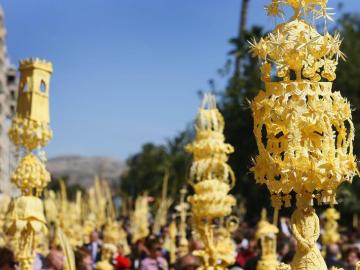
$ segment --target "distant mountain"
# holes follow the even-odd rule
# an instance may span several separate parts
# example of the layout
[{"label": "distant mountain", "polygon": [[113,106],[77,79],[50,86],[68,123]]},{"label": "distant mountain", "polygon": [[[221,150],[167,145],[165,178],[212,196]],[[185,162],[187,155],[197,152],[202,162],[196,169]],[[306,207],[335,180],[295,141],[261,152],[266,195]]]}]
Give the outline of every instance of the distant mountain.
[{"label": "distant mountain", "polygon": [[54,178],[68,178],[68,185],[78,184],[85,188],[90,187],[93,183],[95,176],[99,176],[103,179],[113,182],[118,181],[121,174],[125,168],[125,163],[119,160],[114,159],[109,157],[87,157],[72,155],[65,155],[49,159],[46,164],[48,170]]}]

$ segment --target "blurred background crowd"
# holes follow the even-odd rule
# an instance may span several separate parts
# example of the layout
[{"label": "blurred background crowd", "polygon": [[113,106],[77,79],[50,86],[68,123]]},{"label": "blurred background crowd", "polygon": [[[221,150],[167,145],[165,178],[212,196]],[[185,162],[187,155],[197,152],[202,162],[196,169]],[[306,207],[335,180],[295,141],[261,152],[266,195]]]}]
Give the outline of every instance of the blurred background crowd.
[{"label": "blurred background crowd", "polygon": [[[124,270],[128,269],[153,270],[162,270],[173,269],[190,270],[197,269],[201,264],[200,259],[193,255],[192,252],[203,248],[203,244],[198,240],[192,239],[190,226],[187,231],[188,241],[188,253],[181,256],[177,253],[177,258],[175,262],[171,264],[170,257],[170,251],[165,239],[168,239],[169,227],[167,226],[162,227],[159,234],[150,234],[146,238],[140,239],[133,243],[131,242],[132,235],[129,228],[130,224],[125,219],[122,226],[127,233],[127,239],[130,246],[125,246],[121,242],[116,245],[117,248],[110,261],[114,269]],[[334,266],[346,270],[355,270],[356,264],[360,259],[360,232],[359,227],[355,228],[347,228],[343,227],[341,230],[341,238],[338,243],[323,245],[321,240],[317,243],[325,257],[326,264],[330,268]],[[236,262],[230,269],[255,270],[261,254],[261,249],[259,241],[255,238],[257,227],[255,223],[240,222],[238,229],[232,234],[237,247]],[[102,231],[92,231],[89,236],[89,242],[80,247],[75,250],[76,270],[87,270],[96,269],[96,263],[101,261],[102,247]],[[294,255],[296,247],[296,242],[293,237],[289,225],[289,220],[286,218],[281,218],[279,224],[280,232],[277,238],[277,257],[280,262],[290,263]],[[64,269],[65,261],[65,255],[60,246],[50,242],[49,252],[45,257],[39,254],[38,255],[33,267],[34,270],[46,269],[59,270]],[[0,247],[0,269],[16,269],[17,264],[12,250],[6,247]],[[177,239],[177,245],[179,245],[179,239]]]}]

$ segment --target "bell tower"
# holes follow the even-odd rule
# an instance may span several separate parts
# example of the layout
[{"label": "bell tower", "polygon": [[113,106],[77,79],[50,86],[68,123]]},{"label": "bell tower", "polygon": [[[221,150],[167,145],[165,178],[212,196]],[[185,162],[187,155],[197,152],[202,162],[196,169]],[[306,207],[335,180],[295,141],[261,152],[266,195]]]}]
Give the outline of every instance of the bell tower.
[{"label": "bell tower", "polygon": [[20,80],[19,94],[17,108],[17,115],[20,117],[48,124],[49,122],[49,106],[48,101],[50,76],[52,72],[52,67],[51,63],[36,59],[28,59],[21,62],[19,70],[21,74]]}]

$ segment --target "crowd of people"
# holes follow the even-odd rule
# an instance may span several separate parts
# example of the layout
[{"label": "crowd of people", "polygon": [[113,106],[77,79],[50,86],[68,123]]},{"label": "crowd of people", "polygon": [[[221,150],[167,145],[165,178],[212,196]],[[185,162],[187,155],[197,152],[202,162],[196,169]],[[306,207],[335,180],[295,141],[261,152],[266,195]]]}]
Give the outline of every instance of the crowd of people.
[{"label": "crowd of people", "polygon": [[[356,265],[360,260],[360,230],[356,229],[347,229],[341,231],[341,238],[339,242],[327,245],[323,245],[320,237],[317,244],[325,259],[326,264],[330,270],[333,266],[347,270],[356,270]],[[237,244],[238,252],[237,250],[236,265],[232,268],[236,269],[255,270],[257,263],[260,259],[261,255],[261,248],[259,242],[255,239],[256,227],[251,226],[247,223],[241,223],[234,236],[234,240]],[[279,224],[280,231],[277,237],[277,258],[279,262],[290,264],[295,254],[297,244],[295,239],[292,235],[290,227],[290,222],[288,218],[281,218]]]},{"label": "crowd of people", "polygon": [[[188,233],[189,239],[188,250],[188,254],[178,258],[175,263],[170,263],[170,254],[163,243],[168,229],[164,227],[159,235],[150,235],[145,239],[141,239],[130,245],[130,251],[126,255],[123,244],[118,244],[110,262],[114,270],[166,270],[170,269],[189,270],[197,269],[201,264],[201,259],[193,255],[193,251],[201,249],[205,246],[199,240],[191,239],[191,232],[189,228]],[[341,232],[341,238],[339,243],[323,246],[320,238],[318,244],[321,251],[325,258],[325,261],[329,269],[334,266],[346,270],[356,270],[356,265],[360,260],[360,231],[355,229],[349,229]],[[245,222],[241,222],[238,228],[234,233],[233,238],[237,248],[236,262],[228,269],[237,270],[255,270],[258,262],[261,256],[261,249],[259,241],[255,238],[256,232],[256,227]],[[77,270],[91,270],[96,269],[97,262],[101,261],[102,251],[102,231],[93,231],[89,238],[89,243],[75,249],[75,262]],[[277,238],[277,254],[279,262],[290,263],[295,253],[296,247],[296,242],[291,233],[288,218],[281,218],[279,225],[280,231]],[[65,256],[59,245],[51,244],[47,257],[41,257],[38,253],[33,265],[34,270],[46,269],[53,270],[60,270],[64,268],[65,260]],[[17,262],[14,253],[5,246],[0,249],[0,270],[12,270],[17,269]],[[128,240],[131,244],[131,233],[128,233]]]}]

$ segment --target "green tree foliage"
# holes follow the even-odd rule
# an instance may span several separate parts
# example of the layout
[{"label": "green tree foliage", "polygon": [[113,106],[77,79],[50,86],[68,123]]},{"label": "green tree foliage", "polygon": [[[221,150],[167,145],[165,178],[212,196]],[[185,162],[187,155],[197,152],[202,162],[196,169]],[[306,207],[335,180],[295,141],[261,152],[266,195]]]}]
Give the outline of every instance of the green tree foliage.
[{"label": "green tree foliage", "polygon": [[155,145],[151,143],[144,144],[140,152],[128,158],[126,163],[128,168],[122,176],[121,179],[121,189],[134,198],[145,191],[154,196],[160,196],[162,187],[163,176],[167,173],[169,173],[169,187],[168,192],[169,196],[175,196],[178,191],[186,182],[186,173],[190,159],[189,155],[184,150],[184,146],[189,140],[189,133],[185,131],[174,138],[167,141],[165,145]]},{"label": "green tree foliage", "polygon": [[247,40],[253,37],[258,38],[264,34],[260,27],[254,27],[249,31],[245,31],[243,39],[231,39],[230,42],[236,47],[230,53],[236,55],[241,58],[242,65],[240,70],[240,74],[232,76],[229,80],[226,88],[220,96],[220,108],[225,120],[225,132],[226,141],[233,145],[235,149],[235,153],[230,156],[229,162],[236,175],[236,184],[232,192],[237,196],[239,200],[245,199],[245,205],[247,209],[247,218],[253,218],[252,213],[260,213],[261,208],[269,204],[269,197],[265,188],[255,184],[253,176],[249,171],[252,165],[250,160],[257,154],[257,149],[255,139],[253,135],[253,123],[252,114],[249,105],[249,100],[252,100],[261,88],[262,84],[259,74],[259,62],[248,53],[249,46]]},{"label": "green tree foliage", "polygon": [[[360,58],[360,20],[359,16],[346,14],[339,22],[339,30],[343,39],[341,49],[347,57],[347,61],[340,61],[337,70],[337,77],[334,83],[334,90],[341,91],[342,95],[348,98],[354,110],[352,111],[353,120],[356,130],[360,130]],[[360,133],[355,138],[355,152],[359,157],[360,151]]]},{"label": "green tree foliage", "polygon": [[[347,62],[341,61],[339,64],[337,71],[337,77],[333,89],[341,92],[343,96],[347,97],[352,106],[353,110],[352,115],[355,128],[357,132],[355,133],[354,152],[359,159],[360,155],[360,91],[360,20],[359,16],[349,14],[345,14],[339,22],[338,30],[339,30],[344,40],[341,48],[347,57]],[[339,188],[338,194],[339,206],[342,213],[346,215],[351,215],[356,212],[356,213],[360,214],[360,182],[358,177],[354,179],[353,184],[345,184]]]}]

